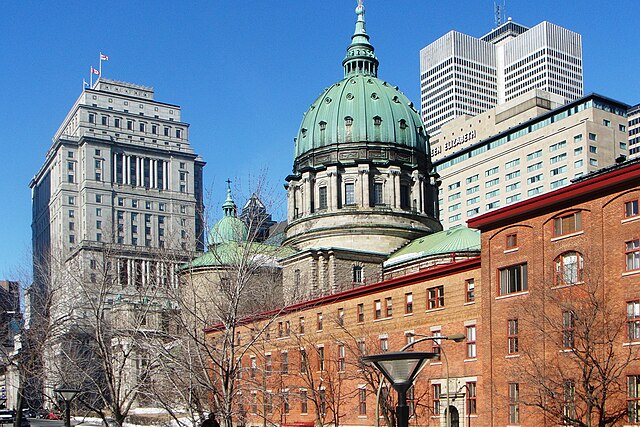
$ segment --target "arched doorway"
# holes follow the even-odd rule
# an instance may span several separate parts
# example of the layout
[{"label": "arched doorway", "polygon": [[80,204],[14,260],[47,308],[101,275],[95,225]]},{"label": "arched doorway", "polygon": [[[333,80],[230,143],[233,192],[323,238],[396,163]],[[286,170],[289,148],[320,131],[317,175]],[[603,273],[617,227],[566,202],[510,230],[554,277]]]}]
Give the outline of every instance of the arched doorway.
[{"label": "arched doorway", "polygon": [[[454,406],[449,406],[448,410],[450,411],[450,426],[448,427],[459,427],[459,413],[456,407]],[[447,412],[445,410],[445,421],[447,416]]]}]

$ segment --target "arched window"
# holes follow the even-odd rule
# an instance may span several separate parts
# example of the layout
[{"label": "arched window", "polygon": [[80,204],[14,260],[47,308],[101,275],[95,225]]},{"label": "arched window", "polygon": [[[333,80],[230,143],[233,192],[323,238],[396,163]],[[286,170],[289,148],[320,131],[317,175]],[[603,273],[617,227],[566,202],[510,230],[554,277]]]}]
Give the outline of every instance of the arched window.
[{"label": "arched window", "polygon": [[583,281],[583,272],[584,264],[582,255],[580,253],[573,251],[566,252],[557,257],[554,262],[554,285],[558,286],[561,285],[569,285],[579,283]]}]

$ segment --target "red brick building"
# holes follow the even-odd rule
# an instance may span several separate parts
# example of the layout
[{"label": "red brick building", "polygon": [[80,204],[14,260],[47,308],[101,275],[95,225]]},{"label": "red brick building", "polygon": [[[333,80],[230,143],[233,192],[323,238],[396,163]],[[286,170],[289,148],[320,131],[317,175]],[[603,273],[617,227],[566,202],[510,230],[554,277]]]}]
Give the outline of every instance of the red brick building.
[{"label": "red brick building", "polygon": [[640,218],[638,207],[640,196],[640,162],[629,162],[592,174],[563,189],[482,215],[469,221],[469,226],[482,230],[482,288],[478,290],[482,304],[479,316],[483,321],[478,340],[478,357],[481,361],[483,384],[479,385],[478,408],[481,425],[547,425],[570,424],[590,418],[593,425],[636,424],[640,422],[639,403],[640,369],[639,356],[640,332]]}]

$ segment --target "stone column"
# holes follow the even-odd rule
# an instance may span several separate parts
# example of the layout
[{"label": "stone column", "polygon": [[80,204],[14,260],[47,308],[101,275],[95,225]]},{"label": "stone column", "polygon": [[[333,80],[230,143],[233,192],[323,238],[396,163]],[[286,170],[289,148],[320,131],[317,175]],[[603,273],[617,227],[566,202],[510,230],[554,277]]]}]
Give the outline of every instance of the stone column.
[{"label": "stone column", "polygon": [[305,172],[303,175],[303,181],[304,199],[305,197],[304,204],[304,210],[303,215],[307,215],[311,213],[312,198],[313,190],[312,180],[313,178],[309,172]]},{"label": "stone column", "polygon": [[295,185],[292,181],[286,186],[287,192],[287,200],[288,216],[288,220],[290,224],[294,220],[295,210]]},{"label": "stone column", "polygon": [[117,162],[118,154],[116,153],[113,154],[112,166],[111,171],[112,169],[112,177],[111,182],[113,183],[117,183]]},{"label": "stone column", "polygon": [[[415,209],[419,213],[424,213],[424,205],[423,201],[424,187],[424,176],[416,170],[412,172],[413,186],[411,193],[412,201],[412,209]],[[416,206],[413,206],[413,200],[417,201],[416,202]]]},{"label": "stone column", "polygon": [[365,166],[360,166],[358,171],[360,175],[359,186],[360,189],[359,194],[361,200],[357,201],[361,207],[370,207],[370,173],[369,166],[367,165]]},{"label": "stone column", "polygon": [[131,287],[134,279],[135,271],[132,259],[128,259],[127,262],[128,276],[127,274],[128,279],[127,284],[128,287]]},{"label": "stone column", "polygon": [[401,204],[400,195],[400,181],[401,171],[399,167],[395,166],[388,167],[392,178],[392,191],[389,192],[392,193],[388,196],[388,200],[390,201],[389,205],[394,209],[400,209]]},{"label": "stone column", "polygon": [[328,203],[328,207],[330,211],[336,211],[340,205],[339,200],[340,195],[338,177],[338,171],[337,166],[331,166],[327,168],[328,172],[327,175],[329,179],[329,190],[328,195],[329,199]]},{"label": "stone column", "polygon": [[130,184],[130,156],[126,155],[123,155],[123,182],[126,184]]}]

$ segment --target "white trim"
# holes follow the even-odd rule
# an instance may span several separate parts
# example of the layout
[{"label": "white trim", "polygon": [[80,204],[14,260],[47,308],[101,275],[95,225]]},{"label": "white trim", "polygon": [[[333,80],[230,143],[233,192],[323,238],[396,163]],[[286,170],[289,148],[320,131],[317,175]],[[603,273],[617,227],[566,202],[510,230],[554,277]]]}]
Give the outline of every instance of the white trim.
[{"label": "white trim", "polygon": [[582,230],[568,234],[559,236],[552,238],[551,237],[551,242],[559,241],[562,240],[576,236],[583,234],[584,234],[584,230]]},{"label": "white trim", "polygon": [[504,357],[507,359],[519,358],[520,356],[520,354],[509,354]]},{"label": "white trim", "polygon": [[621,223],[627,223],[631,222],[638,221],[640,220],[640,215],[636,215],[636,216],[625,218],[621,220]]},{"label": "white trim", "polygon": [[445,310],[446,307],[442,306],[444,307],[441,307],[430,309],[425,310],[426,313],[428,313],[440,311]]},{"label": "white trim", "polygon": [[439,325],[437,326],[432,326],[430,329],[431,332],[441,331],[442,327]]},{"label": "white trim", "polygon": [[523,291],[511,293],[505,295],[501,295],[494,298],[497,300],[514,297],[524,295],[526,295],[530,292],[527,290],[525,291]]},{"label": "white trim", "polygon": [[519,249],[519,247],[514,248],[508,249],[503,251],[504,254],[512,253],[518,251]]},{"label": "white trim", "polygon": [[639,274],[640,274],[640,269],[635,269],[637,270],[626,271],[622,273],[622,275],[623,277],[636,275]]},{"label": "white trim", "polygon": [[635,341],[633,342],[626,342],[622,344],[624,346],[622,347],[629,346],[636,346],[640,345],[640,341]]},{"label": "white trim", "polygon": [[468,320],[464,321],[463,326],[467,327],[468,326],[473,326],[477,325],[477,320],[475,319],[470,319],[472,320]]}]

